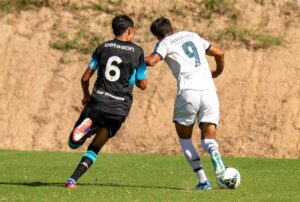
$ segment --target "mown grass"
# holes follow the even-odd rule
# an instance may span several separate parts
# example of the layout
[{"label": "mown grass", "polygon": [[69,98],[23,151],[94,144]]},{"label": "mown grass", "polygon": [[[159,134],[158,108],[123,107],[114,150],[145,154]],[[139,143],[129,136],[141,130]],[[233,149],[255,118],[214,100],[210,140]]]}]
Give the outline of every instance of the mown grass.
[{"label": "mown grass", "polygon": [[96,163],[80,180],[77,189],[71,191],[63,187],[64,182],[76,166],[82,154],[78,153],[49,152],[0,151],[0,201],[252,201],[300,201],[300,160],[240,158],[224,158],[225,164],[235,167],[240,171],[242,178],[241,186],[236,190],[222,190],[218,188],[215,182],[210,161],[207,157],[201,158],[206,172],[213,185],[213,189],[209,191],[194,191],[193,187],[198,182],[183,156],[149,155],[127,154],[101,154]]}]

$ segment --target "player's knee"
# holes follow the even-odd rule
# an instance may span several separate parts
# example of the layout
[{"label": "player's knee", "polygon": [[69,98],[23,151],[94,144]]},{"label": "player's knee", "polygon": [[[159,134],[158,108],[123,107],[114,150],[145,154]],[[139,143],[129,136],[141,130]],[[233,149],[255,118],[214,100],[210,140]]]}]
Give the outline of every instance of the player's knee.
[{"label": "player's knee", "polygon": [[215,139],[217,134],[217,130],[216,129],[217,125],[212,123],[200,123],[199,127],[201,128],[201,136],[206,139]]},{"label": "player's knee", "polygon": [[192,135],[193,127],[193,125],[189,126],[186,126],[181,124],[177,121],[176,120],[174,121],[175,125],[176,131],[179,137],[179,138],[184,139],[190,139]]},{"label": "player's knee", "polygon": [[218,144],[215,139],[203,139],[201,142],[201,146],[203,149],[205,151],[209,153],[213,150],[218,150]]}]

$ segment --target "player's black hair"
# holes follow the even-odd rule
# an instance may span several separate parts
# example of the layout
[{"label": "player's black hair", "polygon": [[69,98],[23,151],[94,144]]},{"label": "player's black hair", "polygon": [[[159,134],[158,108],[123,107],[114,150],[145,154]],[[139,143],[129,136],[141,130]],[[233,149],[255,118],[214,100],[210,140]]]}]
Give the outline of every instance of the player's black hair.
[{"label": "player's black hair", "polygon": [[112,26],[113,32],[115,35],[116,36],[122,35],[126,30],[126,29],[130,27],[134,27],[134,23],[132,19],[126,15],[119,15],[115,17],[114,18],[112,21]]},{"label": "player's black hair", "polygon": [[152,34],[161,39],[173,33],[173,28],[171,23],[170,20],[164,17],[161,17],[152,22],[151,27],[150,25],[150,29],[152,33]]}]

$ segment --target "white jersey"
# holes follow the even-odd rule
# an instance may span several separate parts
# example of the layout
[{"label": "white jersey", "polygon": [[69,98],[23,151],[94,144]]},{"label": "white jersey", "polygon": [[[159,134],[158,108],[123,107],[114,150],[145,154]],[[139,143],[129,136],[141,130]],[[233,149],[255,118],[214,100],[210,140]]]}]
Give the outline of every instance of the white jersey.
[{"label": "white jersey", "polygon": [[178,93],[185,89],[196,90],[212,90],[216,91],[215,87],[206,57],[206,51],[211,47],[210,43],[199,36],[198,34],[191,32],[181,31],[183,32],[178,32],[171,35],[158,42],[154,51],[154,53],[158,53],[163,60],[167,63],[176,79],[177,79]]}]

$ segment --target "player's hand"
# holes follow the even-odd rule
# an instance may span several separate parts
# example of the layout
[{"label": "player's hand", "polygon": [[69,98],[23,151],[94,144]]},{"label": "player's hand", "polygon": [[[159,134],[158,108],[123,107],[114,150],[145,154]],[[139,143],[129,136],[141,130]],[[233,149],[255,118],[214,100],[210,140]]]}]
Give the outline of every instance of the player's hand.
[{"label": "player's hand", "polygon": [[213,71],[212,74],[212,78],[217,78],[221,73],[217,71]]},{"label": "player's hand", "polygon": [[90,99],[90,95],[87,95],[83,97],[82,101],[82,105],[86,105],[88,103]]}]

